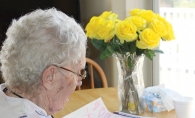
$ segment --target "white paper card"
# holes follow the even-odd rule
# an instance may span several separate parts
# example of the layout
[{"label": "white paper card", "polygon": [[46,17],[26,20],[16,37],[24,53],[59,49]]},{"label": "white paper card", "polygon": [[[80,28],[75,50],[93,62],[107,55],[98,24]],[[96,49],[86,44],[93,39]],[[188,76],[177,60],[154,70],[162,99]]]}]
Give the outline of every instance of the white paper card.
[{"label": "white paper card", "polygon": [[[105,105],[101,98],[99,98],[86,105],[71,113],[63,117],[64,118],[134,118],[132,117],[128,117],[120,115],[115,114],[109,111],[108,110]],[[135,118],[145,118],[147,117],[143,117],[138,116],[138,117]],[[149,118],[148,116],[147,118]]]},{"label": "white paper card", "polygon": [[114,114],[113,113],[108,111],[101,98],[99,98],[95,100],[88,104],[73,112],[69,114],[68,115],[63,117],[64,118],[126,118],[128,117],[121,116]]}]

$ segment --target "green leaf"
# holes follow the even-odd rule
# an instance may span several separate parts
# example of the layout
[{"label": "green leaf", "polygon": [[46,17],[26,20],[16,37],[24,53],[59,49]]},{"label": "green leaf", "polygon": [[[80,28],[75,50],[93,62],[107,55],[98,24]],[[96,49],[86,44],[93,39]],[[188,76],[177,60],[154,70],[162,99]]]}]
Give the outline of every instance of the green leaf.
[{"label": "green leaf", "polygon": [[130,51],[129,48],[129,42],[127,42],[125,41],[123,45],[124,45],[124,50],[125,52],[129,52]]},{"label": "green leaf", "polygon": [[164,53],[162,50],[153,50],[155,54],[156,53],[162,53],[160,54]]},{"label": "green leaf", "polygon": [[109,53],[113,53],[112,54],[116,52],[111,48],[113,47],[109,46],[106,48],[111,52]]},{"label": "green leaf", "polygon": [[119,49],[118,50],[119,46],[117,43],[111,42],[110,46],[111,46],[114,51],[118,51]]},{"label": "green leaf", "polygon": [[104,41],[105,40],[102,40],[92,39],[91,42],[93,45],[95,47],[100,50],[103,50],[101,51],[105,50],[107,45]]},{"label": "green leaf", "polygon": [[104,59],[113,55],[112,54],[106,47],[106,49],[102,51],[100,55],[100,59]]},{"label": "green leaf", "polygon": [[142,49],[136,48],[136,54],[139,55],[143,54],[145,51],[146,50]]},{"label": "green leaf", "polygon": [[121,45],[120,41],[116,35],[115,35],[112,41],[114,41],[112,42],[118,45]]},{"label": "green leaf", "polygon": [[153,50],[146,50],[145,53],[146,57],[148,57],[151,61],[155,55],[156,56]]},{"label": "green leaf", "polygon": [[111,46],[114,51],[119,53],[122,54],[121,50],[122,51],[121,45],[119,39],[115,36],[111,41]]},{"label": "green leaf", "polygon": [[133,41],[135,42],[131,42],[129,46],[130,52],[132,55],[135,51],[136,53],[136,44],[135,43],[137,42]]}]

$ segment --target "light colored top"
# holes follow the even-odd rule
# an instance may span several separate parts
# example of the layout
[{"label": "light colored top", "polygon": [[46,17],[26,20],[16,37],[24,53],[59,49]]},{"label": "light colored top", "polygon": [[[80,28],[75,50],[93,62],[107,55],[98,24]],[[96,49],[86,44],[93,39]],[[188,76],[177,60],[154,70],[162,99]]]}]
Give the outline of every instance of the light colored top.
[{"label": "light colored top", "polygon": [[51,116],[47,116],[47,113],[41,108],[37,106],[37,105],[30,101],[26,99],[22,98],[16,98],[7,96],[3,91],[3,90],[5,87],[4,83],[3,85],[2,83],[0,86],[0,118],[51,118]]},{"label": "light colored top", "polygon": [[[119,109],[119,103],[118,99],[117,88],[99,88],[95,89],[89,89],[76,91],[72,93],[69,99],[69,102],[65,104],[65,106],[63,110],[59,112],[57,112],[54,116],[54,118],[61,118],[74,111],[95,100],[101,97],[105,105],[110,112],[118,111]],[[152,113],[148,111],[146,111],[140,116],[149,116],[159,118],[176,118],[175,112],[176,111],[172,110],[169,112],[166,111],[157,113]],[[81,117],[77,116],[79,117],[77,118],[83,118]]]}]

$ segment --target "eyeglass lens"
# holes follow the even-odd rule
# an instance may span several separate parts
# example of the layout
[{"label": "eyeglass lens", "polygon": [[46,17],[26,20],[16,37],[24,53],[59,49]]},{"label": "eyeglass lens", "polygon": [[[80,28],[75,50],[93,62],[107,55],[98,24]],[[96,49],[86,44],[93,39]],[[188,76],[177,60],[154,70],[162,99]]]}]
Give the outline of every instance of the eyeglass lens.
[{"label": "eyeglass lens", "polygon": [[82,79],[85,79],[86,75],[86,71],[83,69],[82,68],[81,73]]}]

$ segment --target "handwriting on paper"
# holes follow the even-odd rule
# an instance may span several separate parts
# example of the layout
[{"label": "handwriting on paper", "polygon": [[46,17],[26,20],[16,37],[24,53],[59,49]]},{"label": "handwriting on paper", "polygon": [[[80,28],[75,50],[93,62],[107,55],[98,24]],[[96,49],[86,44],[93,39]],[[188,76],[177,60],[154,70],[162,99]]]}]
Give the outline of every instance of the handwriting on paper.
[{"label": "handwriting on paper", "polygon": [[97,99],[75,111],[68,115],[63,117],[64,118],[128,118],[124,116],[121,116],[114,114],[111,112],[109,112],[102,100],[103,99],[99,98]]}]

